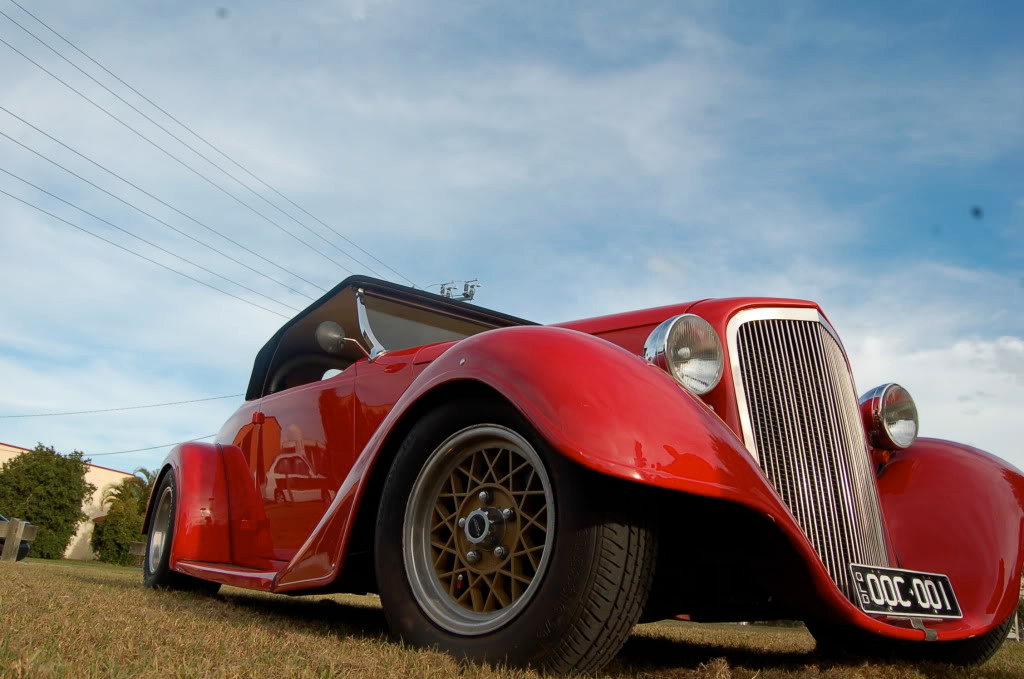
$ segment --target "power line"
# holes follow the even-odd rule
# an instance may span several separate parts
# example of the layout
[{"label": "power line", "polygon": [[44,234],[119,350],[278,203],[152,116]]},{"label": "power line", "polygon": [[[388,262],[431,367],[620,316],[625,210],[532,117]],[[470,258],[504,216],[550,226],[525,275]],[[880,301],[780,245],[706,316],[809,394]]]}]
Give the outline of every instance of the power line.
[{"label": "power line", "polygon": [[52,52],[138,114],[201,158],[257,197],[296,223],[357,264],[366,268],[379,277],[380,275],[364,264],[276,205],[215,163],[202,153],[147,115],[76,64],[0,9],[0,14]]},{"label": "power line", "polygon": [[233,394],[221,396],[145,405],[90,410],[32,414],[0,415],[0,419],[29,418],[64,416],[102,413],[154,408],[220,400],[244,396],[244,394]]},{"label": "power line", "polygon": [[[299,311],[299,309],[288,304],[267,296],[219,273],[194,262],[163,247],[137,235],[132,232],[90,212],[73,203],[62,198],[5,169],[0,167],[1,172],[77,210],[90,217],[106,224],[162,252],[178,259],[220,279],[238,286],[247,291],[294,311]],[[0,135],[6,136],[1,131]]]},{"label": "power line", "polygon": [[[182,230],[174,226],[101,187],[89,180],[34,149],[8,135],[0,129],[0,136],[5,138],[78,179],[149,218],[179,234],[220,255],[234,262],[245,265],[229,255],[213,247]],[[298,312],[298,309],[287,304],[279,301],[225,277],[218,273],[207,270],[210,273],[230,282],[234,283],[264,298],[292,309]],[[45,189],[40,188],[21,178],[6,171],[3,171],[19,180],[43,192],[48,193]],[[52,196],[56,199],[66,203],[66,201],[56,196]],[[68,203],[77,209],[82,209],[72,204]],[[168,253],[176,257],[180,257],[172,253]],[[115,228],[121,229],[115,225],[111,225]],[[299,293],[308,298],[310,296]],[[271,278],[272,282],[278,282]],[[250,266],[245,268],[253,269]],[[91,213],[86,213],[94,217]],[[289,286],[284,286],[291,290]]]},{"label": "power line", "polygon": [[[281,266],[177,208],[82,153],[1,105],[0,110],[12,117],[98,168],[187,219],[267,263],[325,293],[326,289]],[[212,247],[201,241],[196,241],[206,247],[271,281],[309,299],[314,299],[305,293],[294,288]],[[85,179],[68,169],[11,137],[3,135],[51,163],[117,199],[121,199]]]},{"label": "power line", "polygon": [[5,191],[0,188],[0,193],[89,235],[142,259],[197,283],[247,304],[286,319],[290,317],[250,301],[191,276],[143,255],[58,216],[51,212]]},{"label": "power line", "polygon": [[152,140],[56,75],[26,55],[1,37],[0,42],[47,74],[154,147],[211,185],[314,252],[349,273],[354,273],[339,262],[320,251],[288,230],[195,169]]},{"label": "power line", "polygon": [[147,451],[170,447],[190,442],[203,440],[213,438],[217,434],[213,434],[201,437],[198,437],[184,441],[160,445],[141,448],[103,453],[86,455],[84,457],[88,459],[93,457],[114,455]]},{"label": "power line", "polygon": [[90,61],[148,103],[251,177],[296,208],[305,214],[390,271],[415,287],[415,283],[382,261],[293,201],[228,155],[219,148],[200,135],[187,125],[122,79],[34,14],[14,0],[9,1]]}]

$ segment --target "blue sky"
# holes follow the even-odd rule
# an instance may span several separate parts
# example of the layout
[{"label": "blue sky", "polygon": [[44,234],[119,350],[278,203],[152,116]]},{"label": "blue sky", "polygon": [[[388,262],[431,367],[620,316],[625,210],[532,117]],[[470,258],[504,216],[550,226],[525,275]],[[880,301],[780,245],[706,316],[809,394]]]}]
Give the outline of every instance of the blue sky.
[{"label": "blue sky", "polygon": [[[905,384],[920,404],[923,434],[970,442],[1024,466],[1019,414],[1024,407],[1024,51],[1019,37],[1024,11],[1018,3],[640,3],[487,3],[384,1],[74,3],[44,0],[24,5],[121,77],[278,189],[420,286],[456,278],[480,278],[479,303],[545,323],[711,296],[776,295],[819,300],[845,340],[861,391],[888,380]],[[5,264],[0,309],[0,415],[116,407],[243,392],[255,353],[283,319],[215,293],[110,247],[0,195],[0,249]],[[191,215],[326,289],[348,274],[201,180],[0,44],[0,104]],[[238,402],[229,400],[88,417],[0,419],[0,441],[29,447],[38,441],[98,454],[214,433]],[[309,301],[186,241],[0,137],[0,166],[186,257],[295,307]],[[322,242],[113,98],[0,15],[0,36],[167,149],[319,248]],[[0,130],[180,228],[259,268],[258,261],[98,171],[0,111]],[[0,8],[197,149],[200,143],[76,54],[7,0]],[[0,187],[172,266],[182,266],[0,173]],[[158,465],[165,451],[94,458],[97,463],[126,469]],[[363,255],[321,229],[323,235],[365,262]],[[291,278],[289,285],[316,297],[317,289]],[[340,251],[327,249],[329,256],[360,272]],[[210,155],[241,180],[241,171]],[[226,286],[199,270],[189,274]]]}]

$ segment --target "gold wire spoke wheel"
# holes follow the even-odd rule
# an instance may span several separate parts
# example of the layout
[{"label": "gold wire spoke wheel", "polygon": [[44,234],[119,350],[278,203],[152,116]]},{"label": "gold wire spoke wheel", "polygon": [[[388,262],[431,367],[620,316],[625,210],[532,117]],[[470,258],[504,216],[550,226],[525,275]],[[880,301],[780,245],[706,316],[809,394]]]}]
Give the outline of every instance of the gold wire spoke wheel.
[{"label": "gold wire spoke wheel", "polygon": [[406,571],[414,596],[426,614],[443,629],[462,635],[481,635],[499,628],[523,610],[537,589],[548,562],[554,534],[554,500],[547,471],[533,446],[516,432],[500,425],[473,425],[454,434],[431,453],[415,481],[408,500],[403,525],[403,549]]}]

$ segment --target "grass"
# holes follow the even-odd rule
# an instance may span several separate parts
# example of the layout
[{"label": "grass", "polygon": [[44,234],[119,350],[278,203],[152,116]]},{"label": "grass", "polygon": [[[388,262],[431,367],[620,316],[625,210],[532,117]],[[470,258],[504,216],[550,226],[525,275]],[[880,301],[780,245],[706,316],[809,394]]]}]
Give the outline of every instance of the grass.
[{"label": "grass", "polygon": [[[405,648],[388,637],[383,616],[375,598],[340,595],[290,598],[225,587],[217,598],[142,589],[140,569],[29,560],[21,563],[0,562],[0,677],[129,677],[145,679],[179,677],[213,678],[272,677],[276,678],[365,677],[371,679],[421,678],[461,676],[491,679],[526,679],[540,676],[533,672],[461,664],[439,652]],[[1024,643],[1009,642],[984,667],[969,671],[938,665],[909,665],[827,661],[813,654],[814,641],[803,629],[665,622],[639,626],[602,678],[772,679],[817,678],[950,679],[962,677],[1005,679],[1024,677]]]}]

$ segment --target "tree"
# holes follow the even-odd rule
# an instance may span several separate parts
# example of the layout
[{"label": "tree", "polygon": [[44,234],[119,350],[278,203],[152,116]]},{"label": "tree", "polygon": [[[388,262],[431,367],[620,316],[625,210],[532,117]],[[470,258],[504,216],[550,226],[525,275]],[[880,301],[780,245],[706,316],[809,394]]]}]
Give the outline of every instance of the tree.
[{"label": "tree", "polygon": [[104,490],[100,504],[112,507],[117,502],[126,502],[136,505],[139,514],[144,514],[146,509],[149,497],[156,480],[157,473],[144,467],[139,467],[135,471],[133,476],[125,478],[119,483]]},{"label": "tree", "polygon": [[101,503],[109,507],[108,512],[104,518],[96,521],[90,543],[94,552],[101,561],[124,565],[130,564],[129,546],[131,542],[144,541],[144,537],[141,533],[143,519],[151,490],[156,481],[157,473],[142,467],[136,469],[134,475],[122,479],[119,483],[104,490]]},{"label": "tree", "polygon": [[88,466],[79,450],[65,456],[58,453],[53,448],[40,443],[33,450],[24,452],[0,466],[0,514],[29,521],[37,527],[37,535],[32,545],[32,555],[54,559],[62,557],[80,522],[88,518],[82,511],[83,502],[97,489],[85,479]]},{"label": "tree", "polygon": [[132,558],[129,553],[129,543],[145,540],[141,533],[143,517],[135,498],[129,497],[125,499],[116,499],[112,501],[108,512],[101,521],[96,521],[90,543],[95,554],[102,561],[122,565],[130,565]]}]

